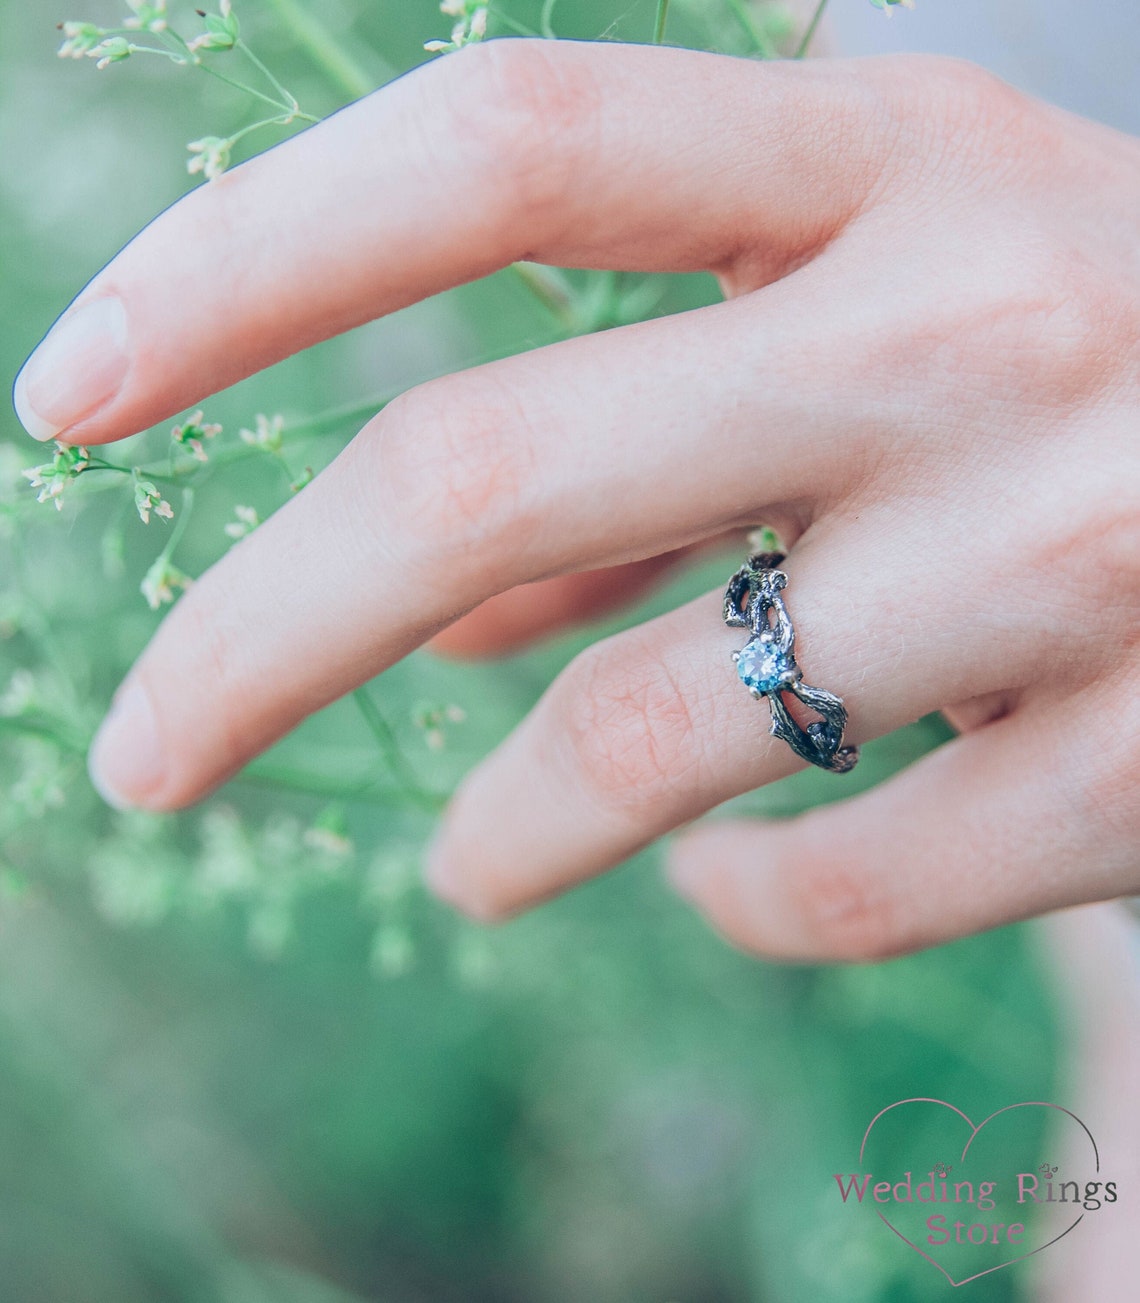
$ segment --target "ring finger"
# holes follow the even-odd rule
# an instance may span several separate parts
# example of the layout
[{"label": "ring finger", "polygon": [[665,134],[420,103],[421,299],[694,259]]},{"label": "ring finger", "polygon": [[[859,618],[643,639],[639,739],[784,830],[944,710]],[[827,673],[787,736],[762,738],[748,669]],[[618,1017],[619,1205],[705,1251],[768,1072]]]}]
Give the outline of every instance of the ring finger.
[{"label": "ring finger", "polygon": [[[722,623],[722,594],[717,592],[587,649],[563,672],[525,722],[460,787],[429,859],[429,879],[440,894],[477,917],[497,917],[536,902],[621,861],[648,843],[726,800],[803,767],[785,744],[767,734],[767,709],[749,700],[729,660],[743,636]],[[948,702],[1009,686],[1031,672],[1014,651],[998,659],[983,632],[970,639],[972,593],[962,585],[954,557],[928,553],[929,524],[900,522],[895,503],[889,512],[862,512],[857,523],[828,518],[809,529],[783,567],[791,578],[785,598],[795,626],[797,653],[807,681],[842,696],[850,714],[846,741],[859,743],[900,727]],[[866,547],[888,514],[894,524],[889,559],[879,566],[865,564]]]}]

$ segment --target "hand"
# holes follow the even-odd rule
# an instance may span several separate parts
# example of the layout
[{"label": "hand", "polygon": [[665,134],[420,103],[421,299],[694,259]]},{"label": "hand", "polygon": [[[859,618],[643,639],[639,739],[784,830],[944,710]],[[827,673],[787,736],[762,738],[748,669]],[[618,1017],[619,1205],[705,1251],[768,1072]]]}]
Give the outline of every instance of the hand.
[{"label": "hand", "polygon": [[[17,384],[17,404],[31,432],[91,445],[130,435],[302,347],[521,258],[578,266],[717,272],[727,303],[556,345],[414,388],[373,420],[325,473],[208,573],[177,605],[131,673],[92,751],[96,782],[116,802],[164,810],[194,801],[301,720],[491,598],[450,634],[452,647],[496,645],[594,605],[602,566],[632,590],[662,555],[763,520],[792,542],[787,598],[807,679],[844,697],[857,743],[943,707],[964,734],[876,790],[782,823],[716,823],[685,835],[672,854],[678,883],[734,941],[770,955],[824,959],[879,957],[1072,903],[1140,891],[1140,239],[1140,144],[1031,100],[967,65],[925,57],[762,65],[681,50],[503,40],[450,57],[409,76],[184,199],[146,228],[85,290]],[[729,658],[741,635],[721,624],[721,591],[594,646],[567,667],[528,719],[461,785],[431,859],[436,888],[472,914],[495,917],[561,890],[729,798],[800,767],[740,685]],[[518,586],[543,580],[524,600],[544,613],[518,622]]]}]

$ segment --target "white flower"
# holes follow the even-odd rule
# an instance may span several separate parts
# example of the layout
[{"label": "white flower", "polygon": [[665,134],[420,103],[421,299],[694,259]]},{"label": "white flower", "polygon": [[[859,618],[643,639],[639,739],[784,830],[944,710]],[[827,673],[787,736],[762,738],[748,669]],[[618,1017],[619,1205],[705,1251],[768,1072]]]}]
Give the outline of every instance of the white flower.
[{"label": "white flower", "polygon": [[59,29],[65,37],[57,52],[59,58],[82,59],[92,50],[101,43],[105,36],[105,30],[87,22],[68,21],[60,24]]},{"label": "white flower", "polygon": [[233,144],[232,140],[209,136],[189,143],[186,148],[194,157],[188,160],[187,169],[190,174],[202,173],[208,181],[213,181],[222,175],[230,165]]},{"label": "white flower", "polygon": [[439,7],[444,15],[457,19],[453,26],[450,40],[434,40],[426,42],[423,48],[430,53],[438,53],[456,50],[469,43],[483,40],[486,34],[488,19],[488,5],[485,0],[443,0]]},{"label": "white flower", "polygon": [[134,15],[124,19],[123,27],[134,30],[143,30],[158,33],[166,30],[166,0],[126,0]]},{"label": "white flower", "polygon": [[239,540],[250,534],[261,523],[257,511],[251,506],[236,505],[234,510],[237,520],[227,523],[224,527],[225,534],[232,539]]},{"label": "white flower", "polygon": [[302,835],[302,844],[307,848],[330,855],[336,858],[343,858],[351,855],[354,849],[354,844],[347,836],[331,828],[316,826],[306,829]]},{"label": "white flower", "polygon": [[222,425],[214,423],[210,424],[204,423],[204,413],[200,410],[191,415],[182,425],[174,427],[171,432],[172,440],[187,449],[196,460],[206,463],[207,455],[204,446],[204,442],[215,437],[222,432]]},{"label": "white flower", "polygon": [[171,504],[165,500],[154,483],[141,477],[136,469],[134,483],[134,498],[136,509],[143,524],[149,524],[151,512],[161,518],[172,519],[174,514]]},{"label": "white flower", "polygon": [[232,6],[228,0],[222,0],[218,14],[210,14],[199,11],[207,30],[189,42],[189,49],[193,52],[200,50],[222,51],[232,49],[238,43],[240,32],[238,19],[232,12]]},{"label": "white flower", "polygon": [[0,697],[0,716],[9,717],[16,717],[28,711],[38,703],[39,696],[35,679],[32,673],[24,667],[14,671],[4,692]]},{"label": "white flower", "polygon": [[466,711],[457,704],[438,705],[428,704],[420,704],[412,710],[412,723],[422,732],[425,745],[432,751],[441,751],[446,744],[445,725],[462,723],[467,719]]},{"label": "white flower", "polygon": [[112,36],[102,41],[94,47],[85,51],[87,57],[98,59],[96,67],[101,70],[113,63],[119,62],[129,58],[132,52],[130,44],[126,39],[120,36]]},{"label": "white flower", "polygon": [[38,488],[37,501],[41,503],[53,501],[58,511],[63,509],[62,495],[67,485],[76,479],[89,466],[89,454],[85,447],[67,445],[57,440],[55,444],[57,451],[53,461],[23,470],[22,474],[29,480],[31,488]]},{"label": "white flower", "polygon": [[173,603],[176,589],[186,590],[192,583],[192,579],[172,564],[168,557],[160,555],[148,570],[140,586],[140,590],[146,599],[151,609],[156,611],[161,605]]},{"label": "white flower", "polygon": [[248,445],[272,453],[280,452],[283,442],[284,419],[280,414],[269,417],[260,412],[255,418],[255,426],[253,430],[242,428],[239,432],[240,439]]}]

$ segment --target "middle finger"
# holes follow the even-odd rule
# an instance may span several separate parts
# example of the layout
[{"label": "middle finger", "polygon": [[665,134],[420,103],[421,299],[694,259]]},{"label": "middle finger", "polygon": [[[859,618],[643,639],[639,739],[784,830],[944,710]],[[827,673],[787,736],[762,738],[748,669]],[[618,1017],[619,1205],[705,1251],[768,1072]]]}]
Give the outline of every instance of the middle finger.
[{"label": "middle finger", "polygon": [[[121,691],[92,752],[92,777],[115,803],[167,810],[198,798],[307,716],[382,670],[480,601],[504,589],[545,576],[650,557],[763,515],[809,518],[821,499],[859,478],[859,420],[843,399],[844,377],[857,369],[846,323],[835,319],[833,252],[790,277],[749,297],[687,314],[562,343],[421,387],[389,406],[322,475],[199,581],[171,613]],[[833,378],[824,397],[808,383],[819,366]]]}]

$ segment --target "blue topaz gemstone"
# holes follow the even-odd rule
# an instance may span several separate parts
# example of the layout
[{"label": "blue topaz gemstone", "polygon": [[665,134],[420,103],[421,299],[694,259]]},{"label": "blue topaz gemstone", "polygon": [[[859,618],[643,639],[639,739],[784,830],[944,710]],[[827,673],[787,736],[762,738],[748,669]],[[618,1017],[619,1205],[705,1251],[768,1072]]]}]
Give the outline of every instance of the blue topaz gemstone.
[{"label": "blue topaz gemstone", "polygon": [[779,689],[781,676],[792,668],[792,662],[776,643],[754,638],[743,648],[736,663],[738,675],[746,686],[766,693]]}]

